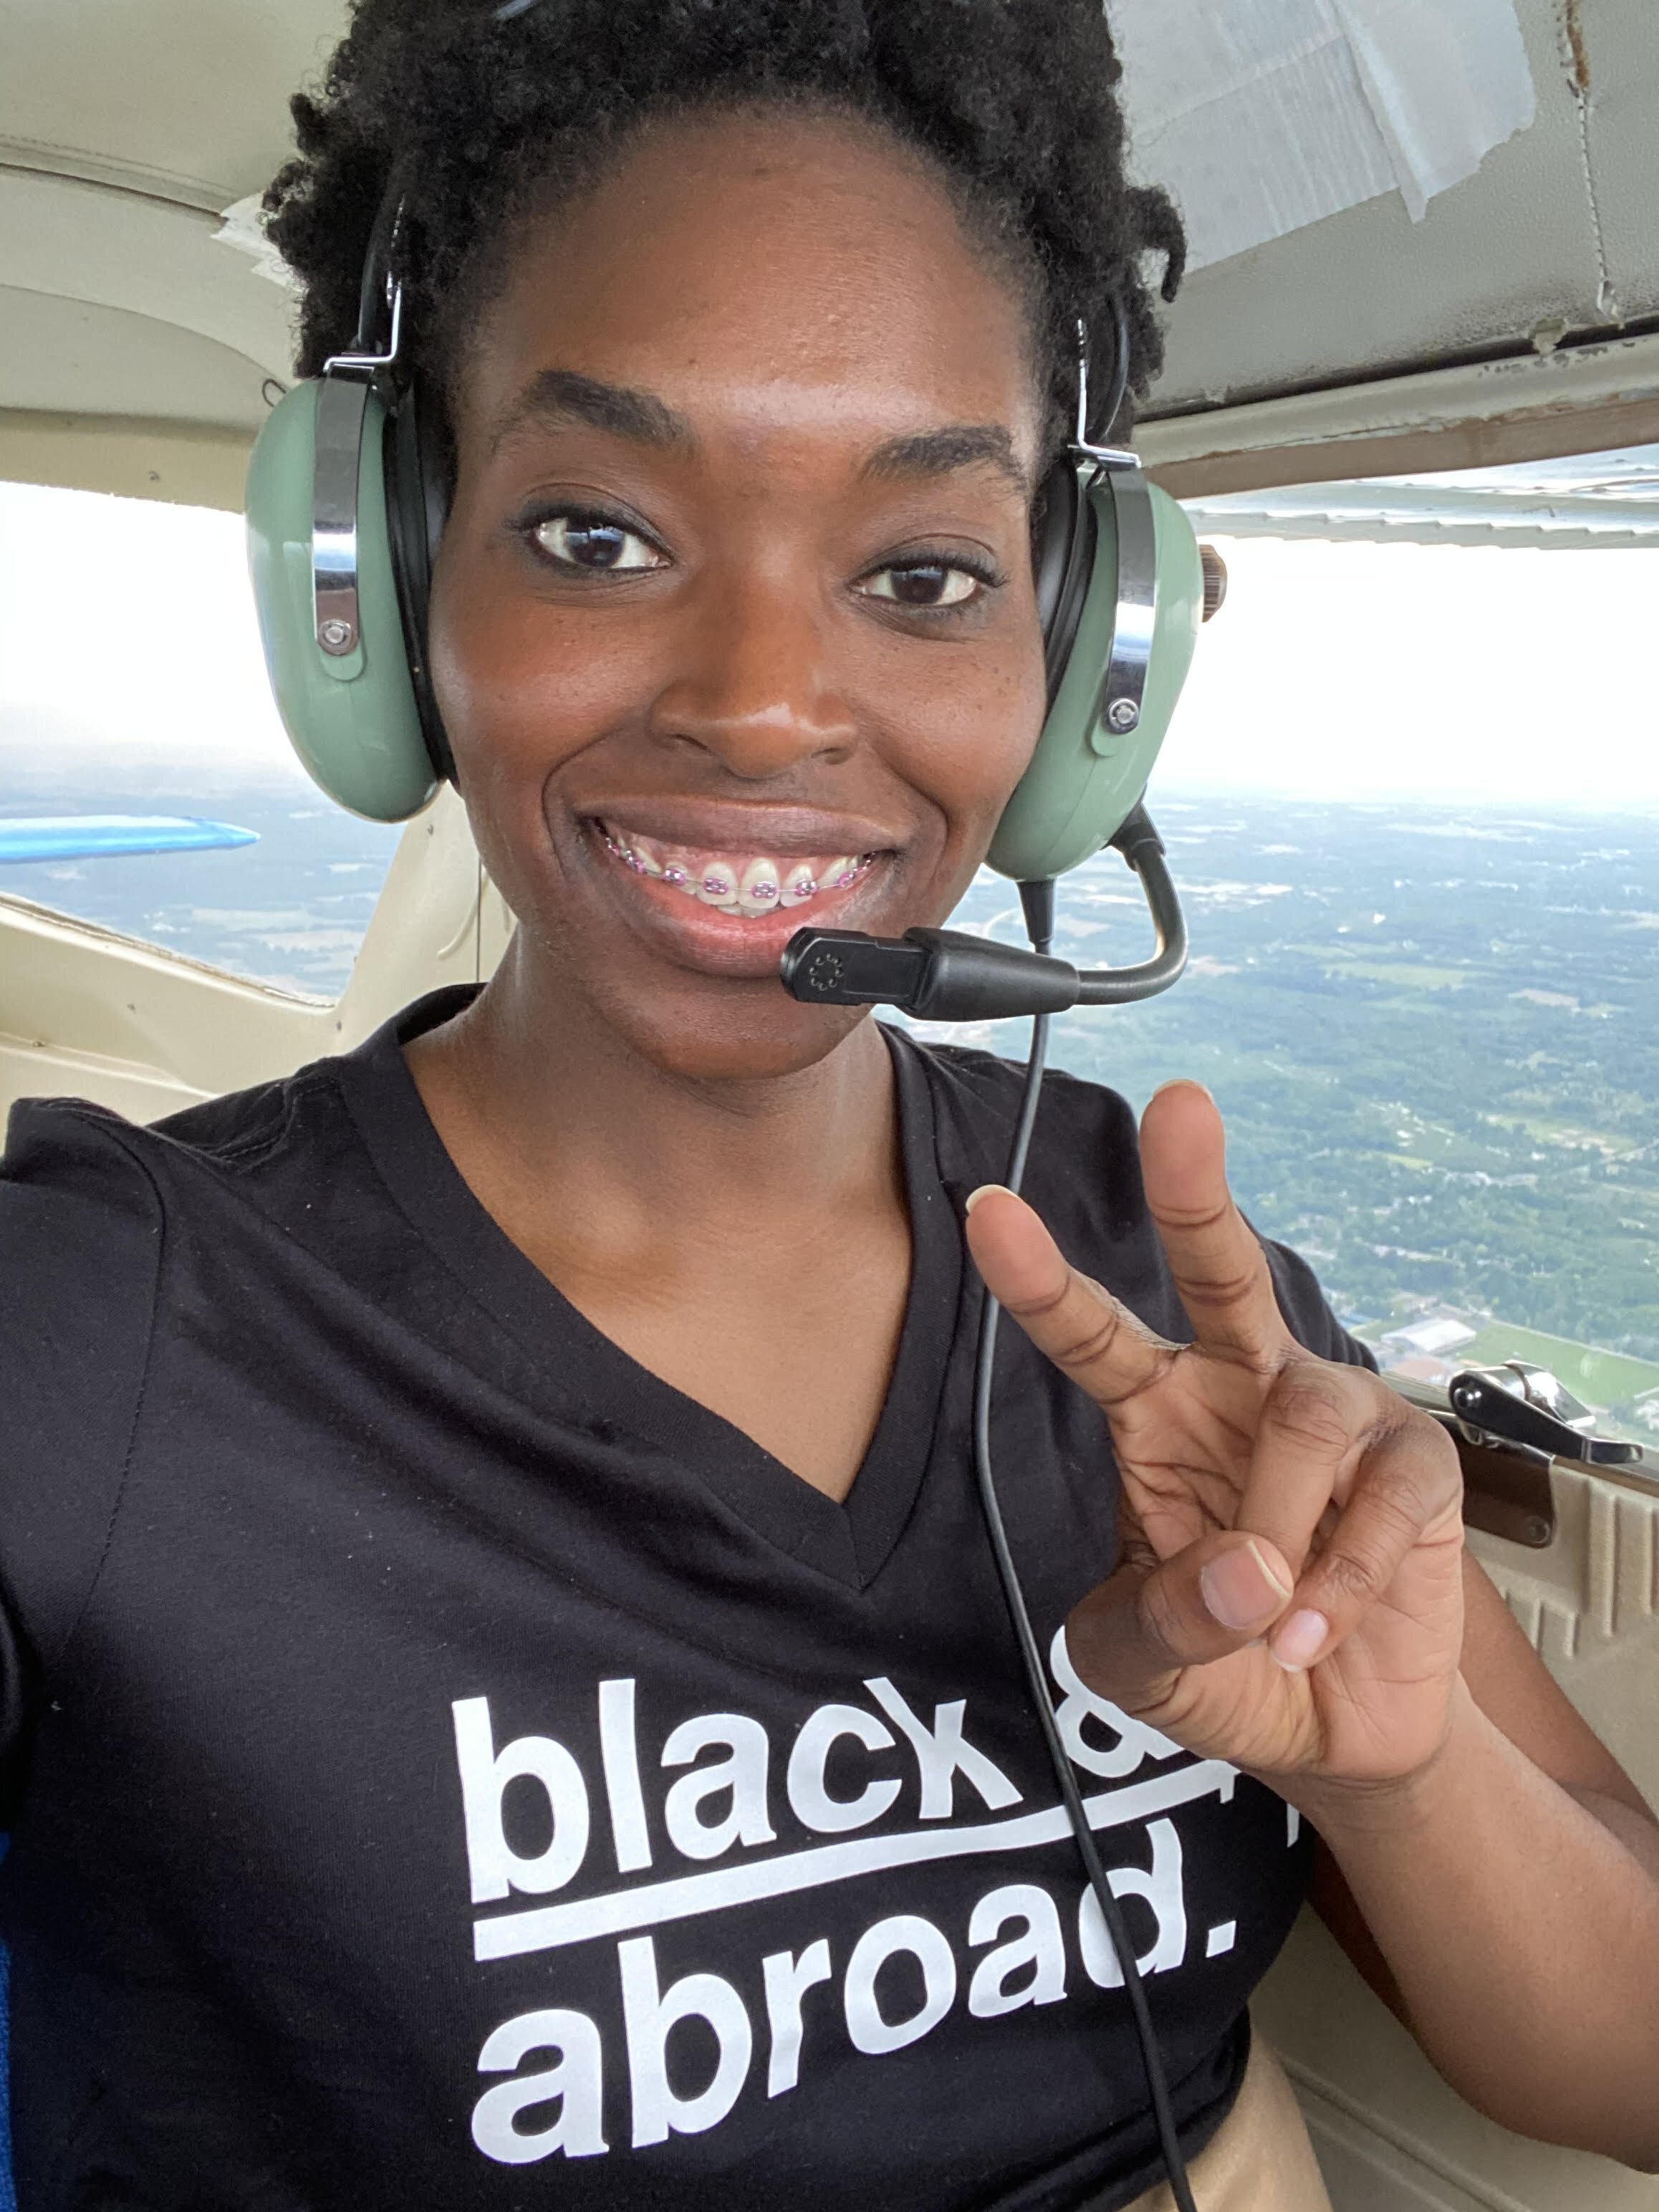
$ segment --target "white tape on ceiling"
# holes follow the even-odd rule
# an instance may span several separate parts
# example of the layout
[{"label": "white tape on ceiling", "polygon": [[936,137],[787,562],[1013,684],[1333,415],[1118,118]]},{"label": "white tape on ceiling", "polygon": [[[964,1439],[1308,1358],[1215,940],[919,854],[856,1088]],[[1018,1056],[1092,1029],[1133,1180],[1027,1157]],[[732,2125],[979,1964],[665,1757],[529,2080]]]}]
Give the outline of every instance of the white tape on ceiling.
[{"label": "white tape on ceiling", "polygon": [[287,290],[297,294],[297,280],[264,233],[262,217],[263,192],[255,192],[237,201],[221,211],[221,228],[213,234],[213,242],[224,244],[251,258],[254,273]]},{"label": "white tape on ceiling", "polygon": [[1535,93],[1512,0],[1108,0],[1108,12],[1124,64],[1123,90],[1136,175],[1171,191],[1188,228],[1190,267],[1219,261],[1379,195],[1398,189],[1416,221],[1434,196],[1474,173],[1486,154],[1534,120]]}]

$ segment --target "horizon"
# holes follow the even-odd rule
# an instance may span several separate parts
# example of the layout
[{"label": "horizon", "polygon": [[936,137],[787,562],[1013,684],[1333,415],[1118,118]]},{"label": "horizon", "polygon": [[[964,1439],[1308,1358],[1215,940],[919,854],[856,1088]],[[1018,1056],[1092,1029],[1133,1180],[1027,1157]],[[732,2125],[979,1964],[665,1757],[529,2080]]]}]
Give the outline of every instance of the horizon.
[{"label": "horizon", "polygon": [[[1152,787],[1158,800],[1251,799],[1659,816],[1659,627],[1652,619],[1653,555],[1639,548],[1561,550],[1217,538],[1231,572],[1227,604],[1205,632]],[[134,788],[307,788],[266,687],[238,515],[94,494],[0,483],[0,802],[68,781],[136,775]]]}]

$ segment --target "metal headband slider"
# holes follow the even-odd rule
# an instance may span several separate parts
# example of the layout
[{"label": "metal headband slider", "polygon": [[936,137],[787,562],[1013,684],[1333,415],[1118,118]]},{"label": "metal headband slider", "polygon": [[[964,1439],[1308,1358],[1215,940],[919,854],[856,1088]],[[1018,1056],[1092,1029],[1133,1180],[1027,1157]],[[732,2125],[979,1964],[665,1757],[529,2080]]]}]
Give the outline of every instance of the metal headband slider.
[{"label": "metal headband slider", "polygon": [[370,374],[397,365],[400,348],[403,297],[403,286],[395,277],[387,276],[386,295],[389,311],[389,327],[386,349],[383,353],[347,352],[328,357],[323,365],[322,375],[326,378],[342,371]]},{"label": "metal headband slider", "polygon": [[[1088,437],[1089,387],[1089,358],[1086,326],[1080,319],[1077,321],[1078,357],[1077,414],[1072,447],[1081,457],[1093,460],[1099,468],[1112,470],[1139,467],[1138,457],[1133,450],[1092,443]],[[1118,312],[1117,343],[1121,356],[1127,349],[1127,328],[1120,302],[1113,302]],[[1113,420],[1121,402],[1124,386],[1123,362],[1120,362],[1112,410]]]},{"label": "metal headband slider", "polygon": [[356,650],[361,636],[358,591],[358,502],[362,443],[370,386],[355,378],[325,375],[317,398],[312,552],[315,635],[320,650],[332,658],[343,658]]},{"label": "metal headband slider", "polygon": [[[334,659],[346,659],[361,643],[359,596],[359,486],[368,394],[376,379],[398,362],[402,335],[403,286],[389,267],[379,281],[388,319],[384,351],[365,348],[374,314],[374,295],[366,278],[362,318],[356,335],[359,349],[330,356],[323,365],[316,410],[312,552],[315,640],[321,651]],[[399,199],[390,224],[394,238],[403,210]]]},{"label": "metal headband slider", "polygon": [[1102,688],[1099,718],[1108,731],[1124,737],[1139,726],[1155,631],[1158,565],[1157,526],[1150,485],[1132,455],[1130,467],[1107,471],[1103,477],[1114,504],[1116,540],[1117,599],[1110,654]]}]

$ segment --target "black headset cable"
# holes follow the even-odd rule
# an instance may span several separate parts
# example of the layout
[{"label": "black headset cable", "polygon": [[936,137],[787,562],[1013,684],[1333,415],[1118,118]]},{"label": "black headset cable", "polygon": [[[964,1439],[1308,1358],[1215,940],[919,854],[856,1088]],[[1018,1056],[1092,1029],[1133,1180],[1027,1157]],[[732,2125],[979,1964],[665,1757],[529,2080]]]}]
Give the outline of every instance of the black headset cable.
[{"label": "black headset cable", "polygon": [[[973,1452],[977,1489],[985,1525],[1023,1662],[1029,1690],[1082,1861],[1117,1960],[1137,2033],[1163,2160],[1177,2212],[1196,2212],[1170,2105],[1169,2087],[1132,1939],[1102,1863],[1069,1756],[1060,1736],[1044,1665],[1011,1552],[997,1495],[990,1442],[994,1357],[1001,1308],[988,1291],[981,1319],[973,1389]],[[1023,1180],[1045,1071],[1050,1015],[1035,1017],[1021,1098],[1005,1178],[1006,1187],[1018,1194]],[[1048,954],[1053,939],[1054,885],[1052,881],[1019,885],[1028,936],[1036,952]]]}]

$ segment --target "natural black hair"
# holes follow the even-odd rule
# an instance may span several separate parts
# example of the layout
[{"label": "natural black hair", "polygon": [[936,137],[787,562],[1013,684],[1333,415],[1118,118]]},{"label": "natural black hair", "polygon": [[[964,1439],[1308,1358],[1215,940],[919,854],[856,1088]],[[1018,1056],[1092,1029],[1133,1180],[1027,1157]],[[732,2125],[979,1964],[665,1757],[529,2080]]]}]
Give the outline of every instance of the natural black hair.
[{"label": "natural black hair", "polygon": [[1127,318],[1130,392],[1143,393],[1161,362],[1161,340],[1140,266],[1148,251],[1162,257],[1162,295],[1172,297],[1185,259],[1180,221],[1164,193],[1127,180],[1117,58],[1100,0],[534,0],[505,19],[491,0],[354,0],[350,31],[330,61],[320,92],[293,100],[299,149],[264,195],[270,234],[301,282],[299,373],[310,375],[352,341],[366,246],[394,175],[405,207],[398,261],[412,368],[447,385],[459,348],[526,213],[591,186],[632,130],[661,116],[756,102],[815,106],[862,118],[933,161],[980,241],[1010,264],[1028,295],[1054,437],[1073,402],[1076,324],[1083,321],[1103,377],[1114,360],[1114,297]]}]

